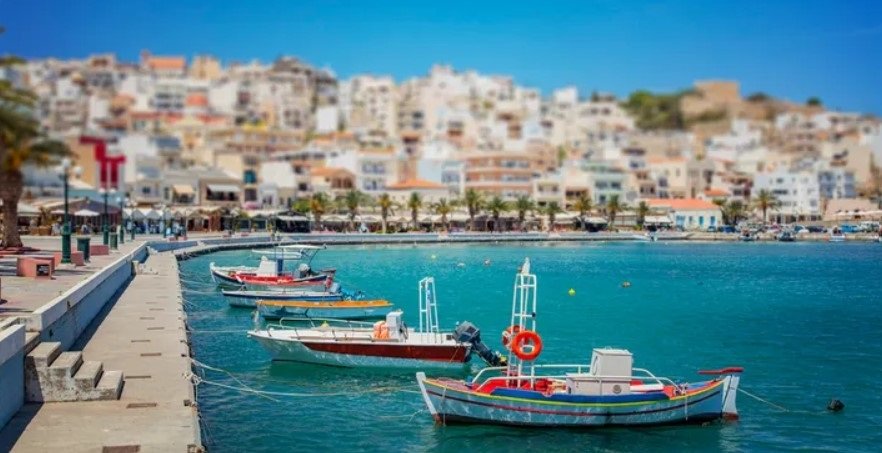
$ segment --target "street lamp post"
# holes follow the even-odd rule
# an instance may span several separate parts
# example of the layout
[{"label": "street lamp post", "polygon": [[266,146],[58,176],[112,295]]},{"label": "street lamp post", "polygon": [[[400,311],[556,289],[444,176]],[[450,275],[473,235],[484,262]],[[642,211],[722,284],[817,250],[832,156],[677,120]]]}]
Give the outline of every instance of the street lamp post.
[{"label": "street lamp post", "polygon": [[109,236],[108,213],[108,201],[109,191],[102,187],[100,192],[103,196],[104,208],[102,219],[103,245],[109,245]]},{"label": "street lamp post", "polygon": [[119,243],[122,244],[124,243],[125,230],[124,213],[124,196],[118,196],[116,200],[119,206]]},{"label": "street lamp post", "polygon": [[62,237],[62,252],[61,263],[67,264],[71,263],[71,229],[69,207],[69,180],[72,171],[77,178],[81,171],[80,167],[75,167],[71,168],[71,159],[65,158],[61,162],[62,172],[64,203],[64,216],[61,235]]}]

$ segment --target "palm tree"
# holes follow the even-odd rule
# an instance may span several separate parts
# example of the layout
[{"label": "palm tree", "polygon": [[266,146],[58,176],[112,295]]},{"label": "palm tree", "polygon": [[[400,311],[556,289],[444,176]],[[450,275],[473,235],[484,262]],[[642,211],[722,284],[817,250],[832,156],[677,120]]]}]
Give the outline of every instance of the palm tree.
[{"label": "palm tree", "polygon": [[723,198],[716,198],[711,201],[720,209],[722,217],[722,221],[723,225],[729,225],[729,219],[727,205],[727,200]]},{"label": "palm tree", "polygon": [[726,216],[732,225],[736,225],[743,216],[744,218],[745,211],[745,207],[744,203],[740,200],[734,200],[729,202],[724,211]]},{"label": "palm tree", "polygon": [[536,207],[534,201],[527,196],[523,195],[517,198],[515,202],[515,208],[518,213],[518,220],[520,228],[522,229],[525,221],[526,213],[529,211],[534,211]]},{"label": "palm tree", "polygon": [[353,189],[348,191],[344,197],[345,204],[348,211],[350,225],[349,226],[351,231],[355,231],[355,218],[358,214],[358,209],[359,207],[365,199],[365,195],[357,190]]},{"label": "palm tree", "polygon": [[310,199],[306,198],[297,198],[292,202],[291,209],[294,212],[301,214],[307,214],[310,210]]},{"label": "palm tree", "polygon": [[327,195],[322,192],[317,192],[310,198],[309,205],[309,211],[313,214],[315,225],[315,229],[320,230],[322,225],[321,220],[322,215],[326,213],[331,207],[332,202],[328,199]]},{"label": "palm tree", "polygon": [[487,209],[491,212],[494,223],[494,231],[499,231],[499,220],[501,212],[508,211],[508,204],[502,198],[498,196],[494,196],[487,205]]},{"label": "palm tree", "polygon": [[775,209],[779,207],[780,203],[777,199],[772,193],[765,189],[760,190],[754,202],[756,207],[762,211],[763,215],[763,223],[767,223],[767,211],[770,209]]},{"label": "palm tree", "polygon": [[[32,114],[37,98],[36,94],[29,90],[17,87],[8,80],[0,79],[0,199],[3,203],[3,232],[2,245],[9,247],[22,247],[22,243],[18,231],[18,203],[21,197],[24,182],[22,168],[28,165],[45,168],[58,165],[62,158],[71,154],[67,146],[61,142],[47,139],[40,132],[39,123]],[[17,57],[5,56],[0,58],[0,69],[21,65],[24,61]]]},{"label": "palm tree", "polygon": [[636,208],[637,224],[641,229],[644,227],[645,221],[646,216],[650,213],[650,207],[645,201],[641,201]]},{"label": "palm tree", "polygon": [[453,210],[453,204],[448,202],[445,198],[441,198],[434,206],[435,212],[441,215],[441,222],[443,227],[445,231],[449,231],[448,222],[448,216]]},{"label": "palm tree", "polygon": [[585,222],[585,218],[586,214],[590,212],[593,207],[592,201],[586,192],[581,192],[576,199],[573,204],[573,208],[579,212],[579,218],[584,230]]},{"label": "palm tree", "polygon": [[422,199],[418,192],[412,192],[407,204],[408,207],[411,211],[411,216],[414,227],[415,230],[419,228],[418,220],[418,216],[419,210],[422,206]]},{"label": "palm tree", "polygon": [[553,227],[554,223],[556,214],[564,212],[560,206],[557,202],[553,201],[547,204],[544,210],[548,216],[549,220],[549,232]]},{"label": "palm tree", "polygon": [[613,227],[616,217],[617,213],[623,210],[624,206],[620,203],[618,195],[612,195],[608,201],[606,205],[606,211],[609,218],[609,226]]},{"label": "palm tree", "polygon": [[470,229],[474,231],[475,225],[474,218],[481,209],[483,205],[483,198],[480,192],[478,192],[473,189],[467,189],[465,193],[464,201],[467,208],[470,221]]},{"label": "palm tree", "polygon": [[390,213],[394,214],[393,209],[395,207],[395,203],[391,198],[388,193],[382,193],[377,200],[377,204],[380,208],[381,217],[382,223],[382,232],[385,234],[387,231],[387,219]]}]

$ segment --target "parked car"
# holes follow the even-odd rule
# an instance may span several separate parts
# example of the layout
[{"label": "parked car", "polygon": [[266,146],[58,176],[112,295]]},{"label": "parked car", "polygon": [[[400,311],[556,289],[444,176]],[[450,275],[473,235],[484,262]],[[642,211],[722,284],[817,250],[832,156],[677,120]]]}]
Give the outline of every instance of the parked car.
[{"label": "parked car", "polygon": [[826,232],[825,228],[823,226],[813,225],[811,226],[806,227],[810,233],[822,233]]},{"label": "parked car", "polygon": [[858,226],[849,224],[844,224],[839,226],[839,228],[842,233],[852,234],[861,232],[861,230]]},{"label": "parked car", "polygon": [[719,227],[718,231],[722,233],[737,233],[738,231],[735,226],[728,225],[723,226]]}]

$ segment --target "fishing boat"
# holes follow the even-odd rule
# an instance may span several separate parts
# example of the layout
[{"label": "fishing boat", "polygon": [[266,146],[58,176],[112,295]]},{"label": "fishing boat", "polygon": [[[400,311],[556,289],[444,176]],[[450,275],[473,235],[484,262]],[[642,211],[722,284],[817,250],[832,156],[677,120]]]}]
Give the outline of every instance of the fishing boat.
[{"label": "fishing boat", "polygon": [[299,244],[291,244],[287,245],[278,245],[271,248],[257,249],[252,249],[250,253],[257,255],[265,256],[271,259],[300,260],[307,257],[309,251],[316,251],[324,249],[324,247]]},{"label": "fishing boat", "polygon": [[756,234],[752,234],[749,230],[743,230],[739,237],[739,240],[743,242],[752,242],[757,240]]},{"label": "fishing boat", "polygon": [[[292,327],[284,325],[282,320],[278,326],[269,326],[263,330],[251,330],[248,335],[260,343],[272,356],[274,360],[292,361],[346,367],[436,368],[462,368],[469,363],[474,344],[481,342],[471,324],[453,332],[444,332],[439,329],[433,278],[429,277],[420,281],[419,327],[415,329],[410,328],[403,322],[401,309],[389,312],[383,321],[372,323],[331,320],[311,320],[307,327]],[[458,340],[461,335],[467,335],[476,342]]]},{"label": "fishing boat", "polygon": [[796,235],[790,231],[786,230],[780,232],[777,236],[777,240],[781,242],[794,242],[796,239]]},{"label": "fishing boat", "polygon": [[353,320],[364,319],[379,319],[384,317],[393,310],[394,305],[387,300],[377,299],[375,300],[349,300],[327,301],[289,300],[257,300],[256,305],[258,314],[265,319],[300,318],[327,318]]},{"label": "fishing boat", "polygon": [[510,326],[503,335],[503,342],[509,350],[507,365],[485,368],[468,380],[429,378],[422,371],[415,374],[421,394],[429,412],[438,423],[498,424],[537,427],[584,427],[614,425],[636,426],[647,425],[701,423],[715,420],[737,418],[736,399],[742,367],[698,371],[708,379],[691,383],[679,383],[641,368],[634,368],[632,353],[624,349],[601,348],[593,349],[590,364],[533,364],[544,348],[536,327],[536,276],[530,273],[530,265],[527,259],[516,277]]},{"label": "fishing boat", "polygon": [[[319,250],[325,247],[306,246],[300,245],[298,249],[300,263],[297,269],[293,271],[284,271],[285,263],[292,260],[281,257],[274,257],[272,260],[263,255],[258,266],[230,266],[226,267],[218,266],[213,262],[209,264],[210,273],[213,281],[222,286],[237,288],[245,287],[253,289],[264,287],[297,287],[301,289],[322,289],[322,286],[329,287],[335,273],[335,269],[327,269],[316,272],[310,266],[312,260]],[[293,248],[288,250],[293,252]]]},{"label": "fishing boat", "polygon": [[648,232],[647,232],[643,234],[636,234],[632,235],[632,238],[637,241],[646,242],[653,242],[657,241],[657,237],[654,233]]},{"label": "fishing boat", "polygon": [[830,234],[829,238],[829,242],[842,242],[846,241],[846,235],[838,228],[833,228]]},{"label": "fishing boat", "polygon": [[332,301],[355,300],[361,299],[364,295],[359,291],[354,292],[342,290],[338,283],[333,283],[331,287],[326,291],[299,290],[299,289],[294,290],[286,288],[271,290],[223,290],[222,292],[231,307],[244,308],[256,308],[258,300],[277,301]]}]

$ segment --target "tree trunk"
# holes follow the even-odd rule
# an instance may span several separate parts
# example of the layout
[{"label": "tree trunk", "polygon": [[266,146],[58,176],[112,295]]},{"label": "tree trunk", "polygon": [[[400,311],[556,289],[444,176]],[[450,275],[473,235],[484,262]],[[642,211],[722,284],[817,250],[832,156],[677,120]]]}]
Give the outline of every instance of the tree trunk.
[{"label": "tree trunk", "polygon": [[387,221],[385,216],[383,217],[382,218],[382,233],[385,234],[387,233]]},{"label": "tree trunk", "polygon": [[23,180],[22,174],[18,171],[8,171],[2,173],[2,182],[0,182],[0,198],[3,202],[3,223],[4,227],[2,243],[2,247],[22,247],[23,245],[18,230],[18,217],[17,206],[22,194]]}]

